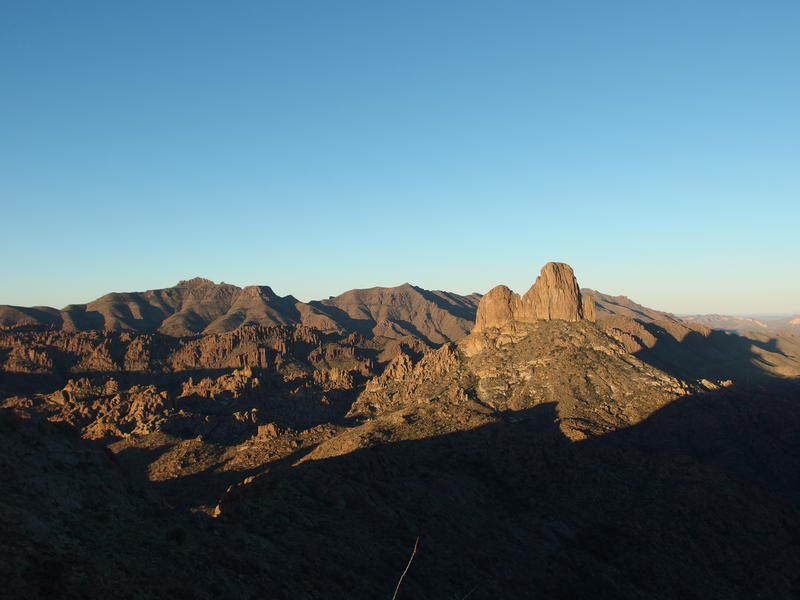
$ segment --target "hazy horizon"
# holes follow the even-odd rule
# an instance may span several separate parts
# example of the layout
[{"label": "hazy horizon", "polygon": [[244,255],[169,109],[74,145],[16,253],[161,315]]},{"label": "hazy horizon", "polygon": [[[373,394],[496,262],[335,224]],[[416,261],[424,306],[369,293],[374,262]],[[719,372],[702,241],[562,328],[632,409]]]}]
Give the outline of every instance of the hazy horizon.
[{"label": "hazy horizon", "polygon": [[518,292],[528,290],[543,263],[553,260],[571,264],[581,285],[678,314],[800,314],[798,223],[800,219],[800,36],[800,5],[790,2],[645,4],[637,2],[539,4],[411,1],[400,4],[347,2],[273,3],[9,3],[0,8],[0,190],[4,211],[0,303],[22,306],[85,303],[106,293],[163,288],[196,275],[240,285],[266,285],[302,300],[327,298],[350,289],[409,283],[464,294],[487,291],[502,282]]}]

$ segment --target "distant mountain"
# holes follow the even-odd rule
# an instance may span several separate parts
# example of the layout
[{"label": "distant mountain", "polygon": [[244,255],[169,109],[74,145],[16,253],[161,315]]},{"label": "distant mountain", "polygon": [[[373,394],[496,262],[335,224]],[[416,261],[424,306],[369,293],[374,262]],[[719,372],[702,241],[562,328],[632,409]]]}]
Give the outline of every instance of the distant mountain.
[{"label": "distant mountain", "polygon": [[412,335],[436,344],[464,337],[471,329],[480,295],[462,296],[448,292],[430,291],[407,284],[396,287],[353,290],[326,300],[304,303],[291,296],[279,297],[269,286],[239,286],[197,278],[180,282],[174,287],[141,292],[111,293],[86,304],[73,304],[64,308],[0,306],[0,329],[51,329],[69,331],[107,330],[146,333],[158,332],[173,336],[185,336],[231,331],[243,326],[308,325],[324,331],[354,331],[363,335],[396,338]]},{"label": "distant mountain", "polygon": [[625,296],[613,296],[594,290],[587,288],[583,288],[580,293],[593,299],[595,303],[596,315],[599,320],[604,316],[615,315],[629,318],[644,322],[666,321],[669,322],[680,322],[680,319],[673,314],[656,310],[640,305],[629,298]]},{"label": "distant mountain", "polygon": [[679,317],[685,322],[701,324],[713,328],[737,333],[752,332],[771,332],[784,331],[800,333],[800,315],[783,318],[763,318],[759,319],[751,317],[714,314],[704,314],[702,315],[687,315]]},{"label": "distant mountain", "polygon": [[716,329],[739,332],[746,331],[767,331],[771,328],[765,321],[749,317],[714,314],[706,314],[704,315],[685,315],[680,318],[686,322],[701,324]]},{"label": "distant mountain", "polygon": [[339,296],[308,304],[311,308],[326,316],[343,328],[365,334],[394,338],[410,335],[422,338],[434,343],[442,343],[459,339],[467,335],[472,328],[481,294],[463,296],[450,292],[426,290],[407,283],[397,287],[387,288],[378,287],[352,290]]},{"label": "distant mountain", "polygon": [[584,288],[580,292],[594,300],[598,321],[612,317],[624,317],[643,323],[654,323],[658,322],[681,323],[703,326],[713,329],[737,333],[753,332],[758,333],[773,333],[781,331],[793,333],[800,333],[800,314],[783,318],[758,318],[752,317],[715,314],[685,315],[677,315],[645,307],[624,296],[611,296],[595,290]]},{"label": "distant mountain", "polygon": [[[581,294],[594,300],[597,323],[610,335],[622,343],[628,352],[656,367],[688,380],[723,381],[742,379],[749,381],[761,380],[766,372],[767,377],[796,377],[800,372],[797,359],[800,354],[800,337],[792,334],[800,333],[800,327],[778,326],[779,321],[765,321],[766,327],[758,327],[756,319],[707,315],[695,318],[679,316],[643,306],[624,296],[612,296],[590,289],[583,289]],[[792,319],[785,319],[781,323],[789,323]]]}]

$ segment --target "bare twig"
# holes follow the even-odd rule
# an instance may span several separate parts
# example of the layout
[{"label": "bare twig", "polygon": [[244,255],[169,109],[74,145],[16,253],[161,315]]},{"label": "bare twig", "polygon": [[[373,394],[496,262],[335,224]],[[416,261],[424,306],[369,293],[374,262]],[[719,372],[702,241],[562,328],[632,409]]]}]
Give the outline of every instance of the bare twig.
[{"label": "bare twig", "polygon": [[475,585],[461,600],[465,600],[468,598],[477,590],[478,586],[479,585]]},{"label": "bare twig", "polygon": [[420,539],[421,538],[417,537],[410,557],[408,562],[405,568],[398,581],[393,595],[391,600],[396,600],[396,598],[400,588],[402,582],[409,569],[417,551],[419,544]]}]

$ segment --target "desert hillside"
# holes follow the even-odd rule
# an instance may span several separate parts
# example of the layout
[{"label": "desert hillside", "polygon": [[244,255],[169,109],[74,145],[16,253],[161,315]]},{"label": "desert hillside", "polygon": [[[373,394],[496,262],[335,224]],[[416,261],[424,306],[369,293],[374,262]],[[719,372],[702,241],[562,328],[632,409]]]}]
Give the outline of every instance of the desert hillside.
[{"label": "desert hillside", "polygon": [[139,295],[110,295],[78,310],[12,309],[43,320],[8,322],[0,335],[0,472],[7,488],[1,499],[0,571],[11,598],[389,598],[418,537],[419,547],[402,589],[407,598],[558,598],[797,597],[800,565],[800,410],[800,339],[790,333],[740,335],[681,320],[623,298],[580,289],[569,265],[549,262],[523,295],[499,285],[481,297],[427,291],[411,286],[357,290],[309,305],[273,295],[268,288],[238,288],[198,280]]}]

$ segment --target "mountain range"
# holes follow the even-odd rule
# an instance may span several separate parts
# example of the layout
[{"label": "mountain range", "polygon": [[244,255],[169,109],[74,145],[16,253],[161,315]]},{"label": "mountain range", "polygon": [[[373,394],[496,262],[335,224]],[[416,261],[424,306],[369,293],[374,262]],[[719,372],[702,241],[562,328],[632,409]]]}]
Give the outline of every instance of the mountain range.
[{"label": "mountain range", "polygon": [[[475,293],[464,296],[452,292],[431,291],[406,283],[400,286],[357,289],[323,300],[301,302],[291,295],[280,297],[268,286],[248,286],[243,288],[202,278],[180,281],[174,287],[137,292],[110,293],[86,304],[72,304],[60,310],[46,306],[28,307],[0,305],[0,329],[55,329],[68,331],[108,330],[186,336],[224,332],[248,326],[305,325],[324,331],[352,332],[395,339],[411,335],[434,345],[459,339],[471,331],[481,294]],[[723,315],[693,315],[679,316],[645,307],[624,296],[612,296],[592,289],[582,289],[582,293],[594,301],[598,317],[617,315],[641,321],[687,322],[733,332],[770,332],[781,331],[800,332],[800,316],[769,320]]]},{"label": "mountain range", "polygon": [[743,316],[738,316],[714,314],[706,314],[704,315],[684,315],[679,318],[685,322],[702,324],[712,328],[741,333],[748,332],[768,332],[787,331],[800,334],[800,315],[776,318],[758,318]]},{"label": "mountain range", "polygon": [[797,598],[800,590],[800,337],[787,331],[737,334],[647,308],[627,298],[580,288],[569,265],[549,262],[524,294],[499,285],[481,296],[427,291],[411,285],[353,291],[309,304],[276,295],[267,287],[239,287],[194,279],[163,290],[107,296],[63,309],[3,307],[0,335],[0,506],[0,575],[8,598],[385,598],[457,599],[532,598]]},{"label": "mountain range", "polygon": [[7,329],[57,329],[67,331],[106,330],[148,333],[158,332],[173,336],[185,336],[224,332],[247,326],[306,325],[325,331],[349,331],[392,338],[413,335],[432,343],[440,343],[462,337],[470,331],[480,294],[464,296],[444,291],[429,291],[406,283],[398,287],[351,290],[337,297],[304,303],[291,296],[279,297],[269,286],[249,286],[242,288],[201,278],[180,281],[175,287],[140,292],[110,293],[86,304],[72,304],[60,310],[49,307],[0,306],[0,327]]}]

